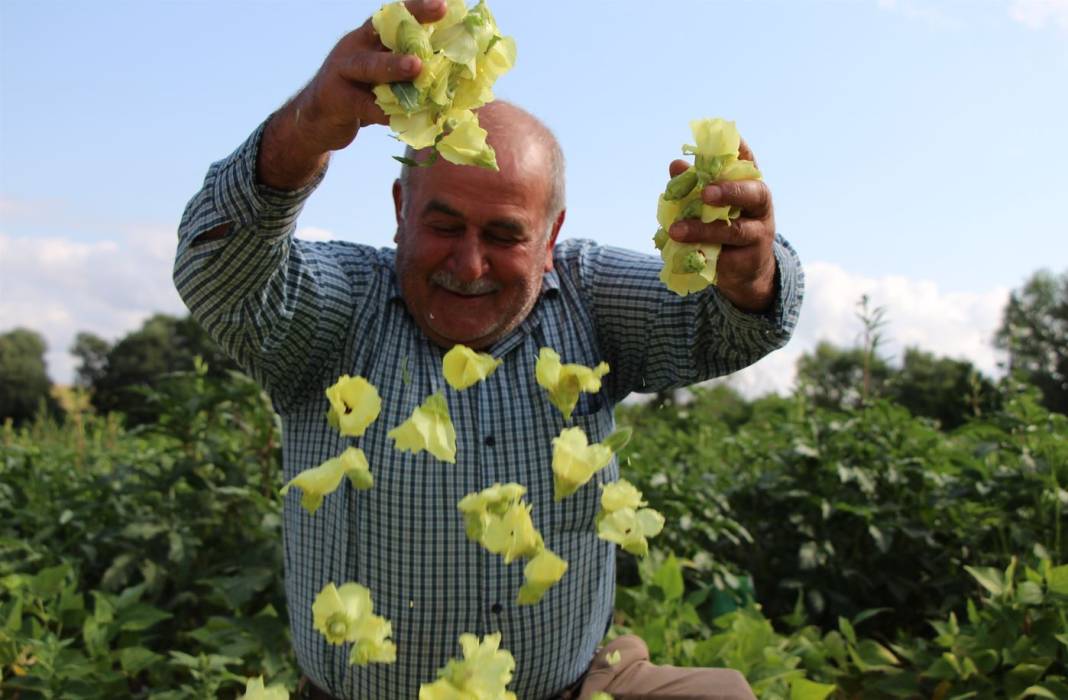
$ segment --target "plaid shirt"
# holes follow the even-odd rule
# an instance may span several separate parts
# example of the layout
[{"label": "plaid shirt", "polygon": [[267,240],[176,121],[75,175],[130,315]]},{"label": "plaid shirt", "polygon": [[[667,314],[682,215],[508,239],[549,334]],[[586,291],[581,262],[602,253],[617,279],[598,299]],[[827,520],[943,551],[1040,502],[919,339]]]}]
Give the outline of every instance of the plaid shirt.
[{"label": "plaid shirt", "polygon": [[[550,443],[567,425],[535,380],[534,363],[541,346],[555,348],[566,362],[611,364],[600,394],[583,395],[572,419],[596,443],[614,430],[613,406],[632,392],[654,392],[737,371],[784,344],[795,326],[802,293],[802,275],[797,257],[785,240],[776,240],[779,297],[771,313],[750,315],[734,308],[713,289],[681,299],[658,282],[659,258],[577,240],[559,242],[536,305],[520,326],[488,350],[504,362],[488,380],[459,393],[446,386],[441,369],[443,351],[424,336],[408,314],[395,278],[394,251],[341,242],[307,242],[291,237],[299,211],[318,181],[297,192],[280,192],[255,184],[255,166],[262,126],[229,157],[212,165],[200,190],[187,206],[180,228],[174,282],[194,316],[234,359],[266,388],[282,418],[286,480],[355,444],[365,450],[375,480],[371,491],[355,491],[346,479],[313,516],[300,507],[298,489],[284,503],[285,577],[293,639],[299,663],[315,684],[338,697],[391,700],[417,697],[419,683],[430,682],[447,659],[460,654],[459,634],[502,632],[502,644],[517,660],[512,689],[524,700],[552,697],[585,672],[609,622],[614,603],[615,547],[594,534],[600,484],[620,478],[615,460],[576,494],[554,503]],[[467,538],[456,504],[465,495],[499,482],[523,483],[544,543],[570,564],[564,578],[535,606],[517,606],[515,600],[523,579],[523,563],[508,565]],[[332,646],[312,626],[312,601],[326,583],[356,581],[370,588],[377,613],[390,619],[398,652],[395,664],[348,665],[349,645]],[[433,392],[444,391],[457,435],[457,462],[448,465],[427,454],[399,453],[385,434]],[[382,394],[382,413],[361,439],[344,438],[327,425],[324,389],[345,373],[365,376]],[[225,222],[232,225],[226,238],[193,244],[197,236]]]}]

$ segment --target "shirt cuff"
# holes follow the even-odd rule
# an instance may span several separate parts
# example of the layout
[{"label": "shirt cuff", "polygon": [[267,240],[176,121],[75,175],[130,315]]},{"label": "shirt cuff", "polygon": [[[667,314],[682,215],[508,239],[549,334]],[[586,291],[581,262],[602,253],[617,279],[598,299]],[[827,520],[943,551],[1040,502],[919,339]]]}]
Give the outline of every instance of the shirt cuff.
[{"label": "shirt cuff", "polygon": [[774,304],[771,309],[761,312],[749,312],[738,308],[723,296],[718,294],[722,310],[732,323],[745,327],[756,328],[763,331],[765,335],[783,344],[791,337],[797,322],[804,291],[804,277],[799,258],[793,247],[782,236],[776,235],[773,245],[773,252],[776,262],[775,285],[776,292]]},{"label": "shirt cuff", "polygon": [[212,166],[215,173],[212,189],[212,199],[217,211],[230,221],[254,229],[259,236],[269,238],[279,237],[291,233],[306,200],[322,181],[327,169],[326,165],[318,172],[310,183],[296,190],[288,191],[271,188],[257,182],[256,171],[259,152],[267,121],[264,121],[230,156]]}]

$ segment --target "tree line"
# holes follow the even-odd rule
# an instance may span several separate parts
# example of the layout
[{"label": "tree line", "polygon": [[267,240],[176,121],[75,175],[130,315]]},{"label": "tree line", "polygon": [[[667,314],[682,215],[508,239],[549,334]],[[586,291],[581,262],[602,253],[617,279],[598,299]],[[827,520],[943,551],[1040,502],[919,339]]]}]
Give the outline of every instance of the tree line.
[{"label": "tree line", "polygon": [[[906,408],[914,415],[934,419],[945,429],[953,429],[971,418],[996,409],[1001,396],[992,378],[984,375],[969,361],[937,356],[917,348],[906,348],[898,366],[879,352],[886,320],[882,309],[872,306],[865,296],[858,312],[864,335],[854,347],[841,347],[824,341],[797,360],[797,389],[819,407],[851,409],[875,398],[886,398]],[[192,318],[157,314],[145,321],[141,328],[112,343],[90,332],[79,332],[68,351],[78,360],[74,387],[86,391],[93,408],[100,413],[122,413],[129,427],[153,422],[159,410],[144,400],[143,388],[166,374],[192,370],[196,356],[202,358],[214,376],[238,369]],[[1033,274],[1020,289],[1012,291],[993,344],[1007,353],[1007,369],[1014,378],[1039,388],[1045,408],[1068,415],[1068,270],[1058,275],[1043,269]],[[62,411],[57,391],[49,378],[45,361],[46,342],[38,332],[20,327],[0,335],[0,421],[9,419],[19,426],[43,412],[57,417]]]}]

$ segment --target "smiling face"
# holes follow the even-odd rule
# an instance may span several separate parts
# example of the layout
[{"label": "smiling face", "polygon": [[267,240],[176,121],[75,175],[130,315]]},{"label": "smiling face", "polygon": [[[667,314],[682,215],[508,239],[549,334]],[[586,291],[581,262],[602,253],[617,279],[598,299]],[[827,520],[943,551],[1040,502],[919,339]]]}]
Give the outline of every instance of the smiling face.
[{"label": "smiling face", "polygon": [[478,349],[488,347],[515,328],[528,315],[540,292],[543,274],[552,269],[552,248],[564,216],[562,211],[553,220],[548,213],[550,186],[550,157],[542,142],[522,133],[523,120],[499,120],[481,110],[478,117],[490,134],[489,140],[497,152],[499,173],[471,166],[459,166],[440,160],[429,168],[414,169],[405,185],[394,183],[394,196],[398,227],[396,268],[402,295],[415,322],[434,343],[447,348],[459,343]]}]

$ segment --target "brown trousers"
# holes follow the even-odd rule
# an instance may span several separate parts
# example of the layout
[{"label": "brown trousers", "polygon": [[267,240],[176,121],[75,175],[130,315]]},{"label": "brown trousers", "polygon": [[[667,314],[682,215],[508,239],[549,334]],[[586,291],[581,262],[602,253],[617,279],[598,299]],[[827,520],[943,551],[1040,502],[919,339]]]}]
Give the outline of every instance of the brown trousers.
[{"label": "brown trousers", "polygon": [[[741,674],[733,669],[711,668],[688,668],[664,665],[658,666],[651,663],[647,646],[643,640],[633,635],[627,635],[613,640],[597,651],[586,675],[579,684],[560,696],[560,700],[587,700],[598,691],[608,692],[615,700],[756,700],[753,692]],[[614,651],[620,652],[620,660],[612,666],[606,657]]]},{"label": "brown trousers", "polygon": [[[736,670],[715,668],[690,668],[654,665],[650,662],[648,649],[644,641],[633,635],[626,635],[610,642],[598,650],[586,674],[580,682],[560,695],[558,700],[587,700],[598,691],[607,692],[616,700],[755,700],[755,696],[742,675]],[[332,700],[331,696],[312,685],[305,677],[298,688],[297,698],[305,697],[314,700]],[[608,662],[607,655],[615,651],[620,651],[620,659],[614,666]]]}]

